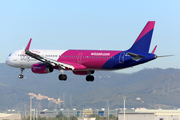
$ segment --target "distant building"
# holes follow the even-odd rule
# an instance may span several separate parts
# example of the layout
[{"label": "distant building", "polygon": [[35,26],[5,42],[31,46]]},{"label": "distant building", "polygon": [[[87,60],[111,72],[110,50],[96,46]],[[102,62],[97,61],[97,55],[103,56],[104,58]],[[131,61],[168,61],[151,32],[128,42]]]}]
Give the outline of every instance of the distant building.
[{"label": "distant building", "polygon": [[10,114],[0,113],[0,120],[21,120],[21,114]]},{"label": "distant building", "polygon": [[[144,109],[137,108],[139,109],[133,110],[135,111],[131,110],[126,110],[125,113],[125,119],[128,120],[180,120],[180,110],[164,110],[160,109],[156,110],[152,109],[148,109],[142,108]],[[120,111],[118,116],[118,120],[124,120],[124,112],[122,111]]]},{"label": "distant building", "polygon": [[78,118],[78,120],[96,120],[96,118]]},{"label": "distant building", "polygon": [[[105,110],[79,110],[73,109],[75,110],[71,110],[67,109],[69,110],[63,110],[57,111],[59,110],[55,111],[51,110],[44,111],[44,115],[47,117],[54,117],[60,113],[61,113],[66,116],[68,117],[72,116],[83,117],[81,118],[85,117],[83,118],[87,117],[87,119],[90,115],[95,114],[102,116],[106,116],[104,117],[108,116],[108,110],[103,109]],[[117,117],[119,112],[119,110],[109,110],[109,115],[113,115]]]},{"label": "distant building", "polygon": [[[35,109],[32,113],[33,118],[34,116],[38,117],[36,116],[46,117],[44,116],[49,117],[56,117],[59,113],[65,115],[66,117],[75,116],[84,118],[87,117],[87,119],[90,115],[95,114],[106,117],[107,116],[108,116],[108,112],[110,114],[109,115],[113,115],[117,117],[119,112],[119,109],[113,110],[109,110],[109,111],[105,109],[100,109],[102,110],[96,109],[97,110],[88,109],[80,110],[76,110],[74,107],[72,110],[66,109],[55,110],[51,110],[45,109],[40,111],[36,110]],[[12,110],[14,111],[10,110],[7,110],[9,111],[5,111],[5,113],[12,114],[20,113],[21,114],[21,118],[22,118],[26,117],[30,115],[29,110],[20,111]]]}]

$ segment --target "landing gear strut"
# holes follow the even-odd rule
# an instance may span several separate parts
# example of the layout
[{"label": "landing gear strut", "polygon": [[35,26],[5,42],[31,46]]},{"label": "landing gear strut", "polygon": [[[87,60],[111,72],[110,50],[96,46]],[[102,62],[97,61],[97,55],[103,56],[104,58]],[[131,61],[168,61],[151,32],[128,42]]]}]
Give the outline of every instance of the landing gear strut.
[{"label": "landing gear strut", "polygon": [[18,77],[21,79],[24,77],[23,72],[24,68],[21,68],[21,75],[20,73]]}]

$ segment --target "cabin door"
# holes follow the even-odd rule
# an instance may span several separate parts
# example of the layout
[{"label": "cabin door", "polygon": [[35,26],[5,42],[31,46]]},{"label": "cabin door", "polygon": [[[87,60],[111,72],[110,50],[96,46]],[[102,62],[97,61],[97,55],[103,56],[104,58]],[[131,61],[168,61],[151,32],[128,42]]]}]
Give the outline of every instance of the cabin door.
[{"label": "cabin door", "polygon": [[82,57],[82,53],[79,53],[78,56],[77,61],[80,62],[81,62]]},{"label": "cabin door", "polygon": [[124,60],[125,52],[121,52],[119,56],[119,63],[122,64],[124,63]]}]

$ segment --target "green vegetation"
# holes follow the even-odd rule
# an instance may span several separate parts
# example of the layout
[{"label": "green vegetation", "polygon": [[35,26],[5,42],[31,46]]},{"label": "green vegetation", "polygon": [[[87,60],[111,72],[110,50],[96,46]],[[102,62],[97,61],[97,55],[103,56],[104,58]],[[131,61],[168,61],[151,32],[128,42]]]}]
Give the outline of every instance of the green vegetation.
[{"label": "green vegetation", "polygon": [[[157,69],[159,68],[151,69],[145,69],[135,73],[129,74],[123,74],[116,72],[109,72],[104,71],[102,72],[98,71],[94,73],[95,78],[95,82],[86,82],[85,76],[78,76],[66,71],[69,79],[65,82],[59,81],[57,77],[59,75],[59,71],[55,71],[51,73],[43,75],[34,74],[29,70],[25,69],[24,73],[25,79],[20,79],[17,77],[21,70],[14,68],[12,68],[4,64],[0,64],[1,67],[0,72],[0,110],[3,111],[10,109],[23,110],[29,108],[29,95],[26,93],[31,93],[40,94],[57,99],[60,97],[61,100],[63,100],[63,94],[65,94],[65,105],[61,104],[61,106],[51,103],[47,100],[39,100],[33,99],[33,108],[44,109],[58,109],[62,108],[67,109],[75,108],[78,109],[89,108],[98,109],[103,108],[107,108],[107,102],[108,100],[110,109],[121,108],[123,107],[123,97],[126,96],[126,107],[129,108],[145,107],[148,108],[179,108],[180,95],[180,69]],[[138,100],[135,98],[141,98]]]}]

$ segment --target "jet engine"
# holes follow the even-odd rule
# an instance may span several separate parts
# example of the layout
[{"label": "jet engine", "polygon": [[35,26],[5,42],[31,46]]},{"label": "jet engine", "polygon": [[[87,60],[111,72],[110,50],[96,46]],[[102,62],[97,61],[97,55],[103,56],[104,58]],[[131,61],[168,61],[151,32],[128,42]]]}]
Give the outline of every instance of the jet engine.
[{"label": "jet engine", "polygon": [[49,65],[46,65],[42,63],[36,63],[32,65],[31,69],[33,73],[44,74],[48,73],[53,72],[53,67]]}]

